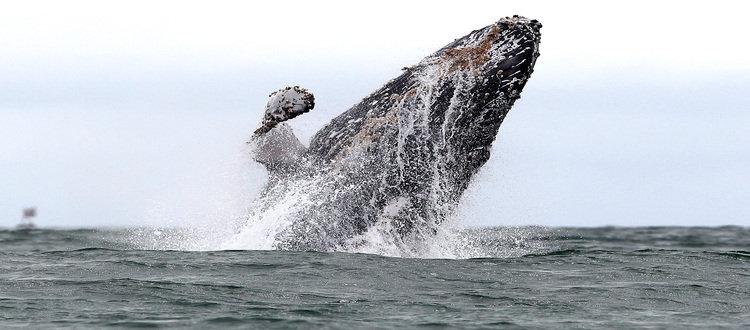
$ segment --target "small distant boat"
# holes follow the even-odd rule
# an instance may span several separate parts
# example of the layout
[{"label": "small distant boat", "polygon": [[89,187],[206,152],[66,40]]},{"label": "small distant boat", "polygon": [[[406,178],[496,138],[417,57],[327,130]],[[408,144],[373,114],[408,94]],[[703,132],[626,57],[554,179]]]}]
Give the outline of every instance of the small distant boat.
[{"label": "small distant boat", "polygon": [[36,208],[32,207],[30,208],[24,208],[23,211],[23,215],[21,221],[16,227],[16,229],[33,229],[37,227],[34,223],[33,224],[32,218],[36,216]]}]

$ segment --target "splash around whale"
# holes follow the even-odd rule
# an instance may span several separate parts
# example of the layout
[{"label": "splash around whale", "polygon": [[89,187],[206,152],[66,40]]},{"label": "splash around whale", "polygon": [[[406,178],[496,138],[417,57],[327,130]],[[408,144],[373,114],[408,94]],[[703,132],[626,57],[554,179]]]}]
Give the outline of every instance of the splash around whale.
[{"label": "splash around whale", "polygon": [[355,251],[375,240],[386,243],[405,254],[418,250],[437,234],[441,226],[456,208],[463,193],[474,175],[489,158],[492,144],[503,120],[529,79],[539,54],[541,24],[535,20],[513,15],[458,39],[420,61],[337,117],[315,134],[307,148],[296,138],[286,121],[314,108],[313,94],[301,87],[288,87],[271,94],[261,123],[250,142],[255,160],[267,168],[270,178],[240,230],[260,230],[277,250]]}]

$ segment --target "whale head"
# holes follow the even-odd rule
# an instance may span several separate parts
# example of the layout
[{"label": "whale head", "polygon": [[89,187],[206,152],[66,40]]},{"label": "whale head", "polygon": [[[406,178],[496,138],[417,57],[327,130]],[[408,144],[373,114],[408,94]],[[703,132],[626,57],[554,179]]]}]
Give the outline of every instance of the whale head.
[{"label": "whale head", "polygon": [[445,185],[450,192],[446,196],[453,200],[459,197],[472,177],[489,158],[491,147],[500,126],[513,104],[518,99],[532,73],[539,54],[540,32],[542,25],[538,21],[516,16],[504,18],[495,23],[456,40],[417,64],[404,78],[418,82],[407,94],[412,93],[408,102],[417,108],[423,107],[427,108],[428,137],[442,161],[438,162],[443,168],[442,178],[447,181]]},{"label": "whale head", "polygon": [[536,60],[539,55],[539,47],[541,22],[517,16],[503,18],[494,24],[474,32],[450,44],[432,56],[424,60],[421,69],[429,75],[434,74],[434,85],[429,86],[437,91],[432,97],[444,100],[451,99],[447,102],[441,101],[432,102],[430,116],[434,123],[442,126],[438,133],[444,139],[445,148],[453,148],[452,152],[454,156],[466,155],[466,163],[459,162],[456,166],[468,166],[470,173],[486,162],[489,157],[491,145],[504,118],[521,93],[533,71]]}]

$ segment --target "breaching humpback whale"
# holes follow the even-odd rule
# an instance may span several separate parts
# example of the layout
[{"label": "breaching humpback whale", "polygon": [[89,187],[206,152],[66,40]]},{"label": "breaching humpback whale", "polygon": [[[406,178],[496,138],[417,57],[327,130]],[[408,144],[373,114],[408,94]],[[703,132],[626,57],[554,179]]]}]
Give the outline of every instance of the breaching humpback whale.
[{"label": "breaching humpback whale", "polygon": [[272,221],[277,224],[270,234],[277,249],[330,251],[345,250],[364,244],[373,234],[381,235],[403,250],[410,250],[436,234],[439,226],[454,210],[472,177],[489,158],[491,146],[502,122],[532,73],[539,51],[541,24],[537,21],[514,15],[468,34],[423,59],[334,119],[312,137],[309,147],[305,147],[295,136],[285,121],[308,111],[314,107],[314,96],[304,88],[288,87],[271,94],[260,126],[249,143],[254,144],[254,158],[269,170],[269,181],[259,197],[253,210],[255,221]]}]

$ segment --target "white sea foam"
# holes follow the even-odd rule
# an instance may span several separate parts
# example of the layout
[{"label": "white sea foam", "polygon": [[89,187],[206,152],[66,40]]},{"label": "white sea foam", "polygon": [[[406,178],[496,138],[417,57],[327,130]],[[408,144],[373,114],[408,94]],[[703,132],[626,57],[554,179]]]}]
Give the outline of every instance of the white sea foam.
[{"label": "white sea foam", "polygon": [[[310,196],[305,196],[304,189],[290,191],[285,201],[263,210],[256,209],[248,198],[257,197],[260,185],[254,181],[255,191],[247,191],[249,178],[253,175],[258,175],[258,168],[246,167],[241,169],[246,174],[229,176],[235,181],[235,187],[223,193],[221,198],[199,205],[183,206],[193,212],[181,212],[179,216],[165,208],[154,209],[154,219],[159,219],[161,227],[147,227],[131,230],[130,242],[135,248],[161,250],[211,251],[216,250],[272,250],[279,234],[293,223],[288,217],[292,209],[311,202]],[[544,250],[545,243],[536,239],[550,230],[536,227],[471,228],[466,226],[474,215],[471,209],[462,208],[438,227],[437,233],[411,240],[399,237],[389,217],[384,217],[363,234],[351,238],[346,246],[341,247],[336,251],[343,252],[375,254],[394,257],[459,259],[491,257],[513,257]],[[404,199],[396,199],[385,209],[387,213],[406,206]],[[471,187],[465,197],[470,203],[482,197],[473,195]]]}]

